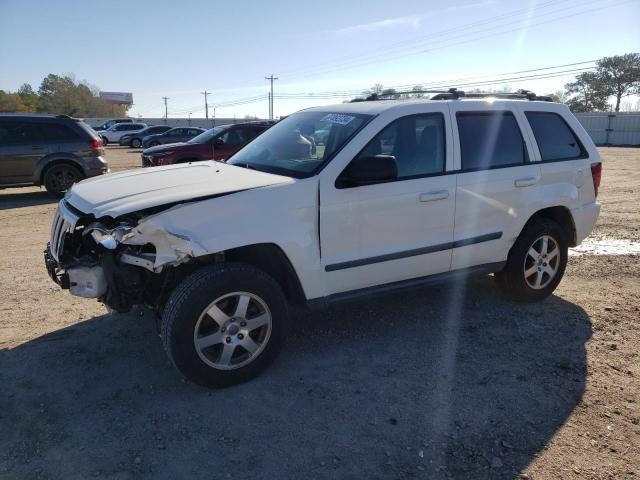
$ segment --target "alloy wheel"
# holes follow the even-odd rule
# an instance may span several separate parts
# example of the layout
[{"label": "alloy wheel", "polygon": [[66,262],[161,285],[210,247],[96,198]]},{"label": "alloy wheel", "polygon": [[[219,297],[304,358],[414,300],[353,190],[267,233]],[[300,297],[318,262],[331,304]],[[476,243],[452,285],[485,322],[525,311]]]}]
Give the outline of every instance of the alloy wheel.
[{"label": "alloy wheel", "polygon": [[533,242],[529,248],[525,257],[524,266],[524,277],[529,287],[535,290],[539,290],[545,288],[555,277],[559,269],[561,252],[557,242],[551,235],[542,235]]},{"label": "alloy wheel", "polygon": [[205,363],[214,368],[222,370],[233,370],[249,364],[263,351],[269,340],[272,328],[272,316],[264,300],[254,294],[246,292],[233,292],[220,297],[209,304],[201,314],[196,324],[194,332],[194,345],[199,356]]}]

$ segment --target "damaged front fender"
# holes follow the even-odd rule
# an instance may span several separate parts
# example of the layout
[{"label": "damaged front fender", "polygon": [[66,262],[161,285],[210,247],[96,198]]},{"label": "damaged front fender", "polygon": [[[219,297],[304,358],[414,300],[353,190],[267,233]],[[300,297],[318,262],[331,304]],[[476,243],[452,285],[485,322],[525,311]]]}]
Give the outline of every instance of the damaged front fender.
[{"label": "damaged front fender", "polygon": [[206,254],[207,252],[204,247],[200,245],[185,235],[168,231],[160,224],[158,215],[147,218],[141,221],[134,229],[135,234],[131,239],[127,239],[122,242],[126,244],[139,245],[148,243],[154,246],[156,251],[154,263],[154,269],[157,271],[166,265],[179,265],[193,258]]}]

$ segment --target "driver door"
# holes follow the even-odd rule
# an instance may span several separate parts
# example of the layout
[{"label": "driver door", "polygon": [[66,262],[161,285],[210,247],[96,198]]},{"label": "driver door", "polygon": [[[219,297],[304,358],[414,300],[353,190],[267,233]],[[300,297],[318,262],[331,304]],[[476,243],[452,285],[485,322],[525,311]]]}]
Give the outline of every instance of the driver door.
[{"label": "driver door", "polygon": [[449,117],[441,112],[432,112],[404,116],[379,127],[371,140],[352,158],[391,155],[395,157],[398,173],[397,179],[383,183],[339,188],[335,183],[342,173],[321,176],[320,197],[320,219],[321,265],[325,273],[327,295],[406,280],[449,271],[451,262],[456,184],[455,175],[445,175],[447,168],[451,169],[453,164]]}]

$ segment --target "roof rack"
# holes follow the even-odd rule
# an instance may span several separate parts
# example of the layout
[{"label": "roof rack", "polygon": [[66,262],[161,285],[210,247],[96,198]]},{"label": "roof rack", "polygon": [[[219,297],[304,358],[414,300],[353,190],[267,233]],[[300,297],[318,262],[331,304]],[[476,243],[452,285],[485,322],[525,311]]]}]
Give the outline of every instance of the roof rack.
[{"label": "roof rack", "polygon": [[351,102],[386,100],[400,95],[411,95],[429,93],[436,94],[429,99],[431,100],[447,100],[465,98],[487,98],[524,99],[531,101],[553,101],[550,96],[539,96],[528,90],[521,89],[516,92],[510,93],[484,92],[472,92],[466,93],[455,88],[450,88],[447,90],[423,90],[399,91],[384,93],[375,93],[370,95],[364,99],[355,99]]}]

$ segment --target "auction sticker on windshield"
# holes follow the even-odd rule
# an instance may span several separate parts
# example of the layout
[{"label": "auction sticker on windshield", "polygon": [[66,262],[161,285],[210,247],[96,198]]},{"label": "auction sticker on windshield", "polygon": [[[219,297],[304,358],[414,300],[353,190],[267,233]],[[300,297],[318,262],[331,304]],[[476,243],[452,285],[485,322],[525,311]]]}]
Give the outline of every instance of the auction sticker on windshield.
[{"label": "auction sticker on windshield", "polygon": [[346,125],[352,121],[356,117],[352,116],[343,114],[330,113],[321,119],[321,121],[326,122],[334,123],[342,125]]}]

